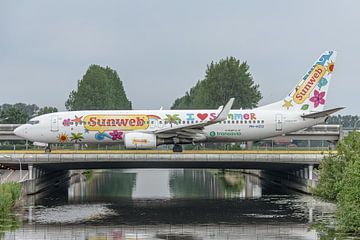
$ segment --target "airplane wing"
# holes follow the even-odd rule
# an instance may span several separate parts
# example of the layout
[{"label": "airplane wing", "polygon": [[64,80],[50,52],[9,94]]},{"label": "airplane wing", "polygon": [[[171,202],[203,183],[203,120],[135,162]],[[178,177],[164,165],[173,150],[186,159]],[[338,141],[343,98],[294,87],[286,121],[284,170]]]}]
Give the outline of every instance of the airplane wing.
[{"label": "airplane wing", "polygon": [[205,126],[211,125],[226,120],[229,112],[230,111],[234,101],[234,98],[231,98],[223,108],[216,118],[212,120],[200,122],[200,123],[177,126],[170,127],[154,131],[154,133],[158,136],[162,138],[168,138],[172,137],[187,138],[187,139],[191,138],[195,138],[197,134],[201,134]]},{"label": "airplane wing", "polygon": [[337,107],[339,108],[335,108],[323,111],[311,113],[310,114],[302,115],[303,118],[315,118],[313,119],[317,118],[329,116],[331,114],[341,110],[345,108],[346,107]]}]

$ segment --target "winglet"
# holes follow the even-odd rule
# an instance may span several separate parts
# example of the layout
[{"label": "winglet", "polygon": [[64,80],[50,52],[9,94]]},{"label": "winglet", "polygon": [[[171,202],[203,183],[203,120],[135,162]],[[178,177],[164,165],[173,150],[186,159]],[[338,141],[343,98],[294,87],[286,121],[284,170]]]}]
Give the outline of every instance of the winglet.
[{"label": "winglet", "polygon": [[210,122],[220,122],[226,120],[229,113],[232,107],[233,103],[235,99],[236,98],[231,98],[227,103],[222,109],[218,116],[213,120]]}]

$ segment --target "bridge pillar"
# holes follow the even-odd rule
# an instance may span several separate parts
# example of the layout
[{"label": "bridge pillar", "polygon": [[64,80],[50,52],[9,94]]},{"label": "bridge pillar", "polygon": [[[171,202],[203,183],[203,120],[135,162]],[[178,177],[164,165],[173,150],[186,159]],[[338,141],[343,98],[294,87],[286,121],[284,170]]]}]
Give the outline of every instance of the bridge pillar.
[{"label": "bridge pillar", "polygon": [[33,174],[33,166],[34,165],[30,164],[28,166],[28,172],[29,176],[28,174],[29,178],[28,176],[29,179],[27,180],[33,180],[34,179]]},{"label": "bridge pillar", "polygon": [[307,179],[312,180],[313,180],[313,164],[310,164],[308,167],[309,178]]},{"label": "bridge pillar", "polygon": [[309,171],[307,167],[305,167],[304,170],[304,179],[309,179]]},{"label": "bridge pillar", "polygon": [[304,169],[300,169],[299,172],[299,178],[304,178]]}]

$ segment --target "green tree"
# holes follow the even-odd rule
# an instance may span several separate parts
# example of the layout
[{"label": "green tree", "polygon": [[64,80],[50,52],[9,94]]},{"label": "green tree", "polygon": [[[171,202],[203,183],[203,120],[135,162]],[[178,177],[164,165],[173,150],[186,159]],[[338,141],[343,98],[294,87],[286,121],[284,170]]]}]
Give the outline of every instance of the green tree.
[{"label": "green tree", "polygon": [[217,63],[212,62],[207,68],[205,78],[204,80],[200,81],[188,92],[183,97],[176,99],[171,109],[186,109],[193,108],[197,109],[202,108],[216,108],[228,101],[230,97],[235,97],[235,101],[233,105],[234,108],[252,108],[257,106],[257,104],[262,97],[259,89],[259,85],[255,84],[249,71],[249,67],[246,62],[240,63],[240,61],[233,57],[229,57],[221,60]]},{"label": "green tree", "polygon": [[316,187],[314,190],[314,194],[324,199],[332,201],[336,201],[338,193],[341,189],[341,181],[343,177],[343,173],[346,163],[344,158],[338,155],[333,155],[335,156],[330,156],[325,158],[321,161],[320,168],[320,178]]},{"label": "green tree", "polygon": [[108,109],[131,109],[131,102],[127,99],[126,94],[121,81],[116,71],[108,67],[105,68],[98,65],[91,65],[86,72],[82,79],[78,81],[77,90],[72,90],[65,104],[66,108],[69,110],[85,110]]},{"label": "green tree", "polygon": [[356,122],[360,119],[359,116],[355,115],[335,115],[329,117],[326,122],[329,124],[341,124],[346,129],[354,129],[352,128],[360,129],[360,122]]},{"label": "green tree", "polygon": [[58,112],[58,109],[55,107],[50,107],[46,106],[44,107],[39,109],[39,112],[38,110],[37,115],[41,115],[55,112]]},{"label": "green tree", "polygon": [[318,185],[314,193],[323,198],[331,200],[337,200],[337,213],[339,229],[345,232],[354,232],[358,234],[360,233],[360,158],[360,133],[355,131],[354,130],[337,145],[337,154],[329,157],[320,163],[320,177]]},{"label": "green tree", "polygon": [[340,230],[346,232],[351,232],[360,233],[360,158],[357,161],[349,163],[344,173],[343,179],[341,183],[341,189],[338,195],[337,212],[338,221]]},{"label": "green tree", "polygon": [[0,116],[0,122],[4,124],[22,124],[26,123],[29,120],[30,116],[26,113],[12,106],[13,107],[6,108],[6,109],[1,111]]}]

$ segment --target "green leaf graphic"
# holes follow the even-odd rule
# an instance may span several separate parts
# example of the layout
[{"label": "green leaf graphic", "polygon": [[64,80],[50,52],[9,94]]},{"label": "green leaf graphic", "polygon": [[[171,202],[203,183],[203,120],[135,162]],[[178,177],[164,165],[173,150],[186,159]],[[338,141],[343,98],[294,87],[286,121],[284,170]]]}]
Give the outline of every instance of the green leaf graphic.
[{"label": "green leaf graphic", "polygon": [[301,109],[302,110],[306,110],[310,107],[308,106],[310,105],[306,104],[302,106]]}]

